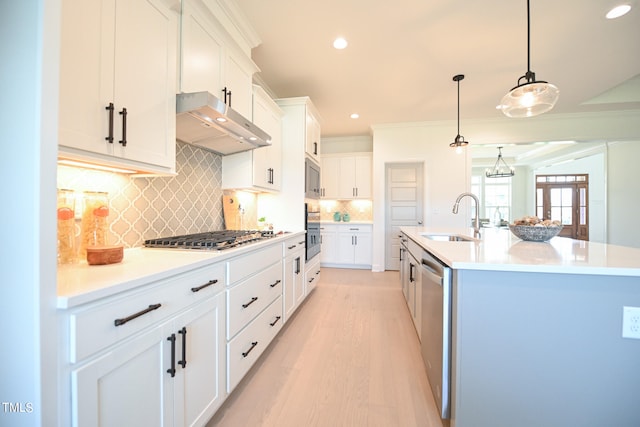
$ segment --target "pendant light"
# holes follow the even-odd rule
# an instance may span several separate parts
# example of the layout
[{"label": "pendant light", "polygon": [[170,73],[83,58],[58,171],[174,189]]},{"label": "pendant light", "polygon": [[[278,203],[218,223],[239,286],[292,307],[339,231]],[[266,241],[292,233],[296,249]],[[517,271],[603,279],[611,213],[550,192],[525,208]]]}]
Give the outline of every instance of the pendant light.
[{"label": "pendant light", "polygon": [[545,81],[535,80],[535,73],[530,70],[530,23],[529,0],[527,0],[527,70],[526,74],[518,79],[518,84],[507,93],[502,99],[500,108],[505,115],[512,118],[531,117],[542,114],[552,109],[558,100],[559,96],[559,91],[556,86]]},{"label": "pendant light", "polygon": [[464,75],[460,74],[453,77],[453,81],[457,81],[458,85],[458,133],[454,140],[454,142],[450,143],[450,147],[455,148],[460,151],[462,147],[468,145],[468,141],[465,141],[464,137],[460,135],[460,80],[464,79]]},{"label": "pendant light", "polygon": [[486,169],[486,177],[491,178],[497,178],[510,177],[514,176],[515,172],[513,168],[508,166],[504,160],[502,156],[501,149],[504,147],[498,147],[499,152],[498,157],[494,166],[492,169]]}]

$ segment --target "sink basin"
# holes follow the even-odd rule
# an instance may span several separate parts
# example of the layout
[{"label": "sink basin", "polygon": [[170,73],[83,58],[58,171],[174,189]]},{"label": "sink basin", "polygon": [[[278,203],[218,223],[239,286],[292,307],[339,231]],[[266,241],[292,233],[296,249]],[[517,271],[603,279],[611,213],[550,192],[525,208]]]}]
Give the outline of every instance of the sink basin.
[{"label": "sink basin", "polygon": [[475,239],[470,237],[461,235],[443,234],[422,234],[423,237],[433,240],[438,241],[462,242],[472,242],[476,241]]}]

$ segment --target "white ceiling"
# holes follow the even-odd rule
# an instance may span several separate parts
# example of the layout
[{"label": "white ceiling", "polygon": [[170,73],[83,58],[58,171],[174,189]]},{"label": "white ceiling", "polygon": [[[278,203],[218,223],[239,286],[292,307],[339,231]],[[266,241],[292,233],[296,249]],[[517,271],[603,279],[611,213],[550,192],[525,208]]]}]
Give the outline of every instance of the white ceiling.
[{"label": "white ceiling", "polygon": [[[466,74],[460,84],[460,106],[461,134],[472,142],[472,136],[464,133],[464,119],[503,117],[496,107],[502,97],[527,70],[527,30],[526,1],[483,0],[402,0],[396,3],[373,0],[235,0],[261,38],[262,44],[253,50],[253,59],[262,70],[257,77],[278,97],[310,96],[320,113],[323,137],[337,136],[368,135],[373,124],[424,121],[457,120],[457,85],[452,79],[455,74]],[[637,0],[630,0],[635,7],[627,15],[615,20],[606,20],[603,15],[620,0],[531,0],[531,69],[539,80],[547,80],[560,88],[560,100],[551,114],[613,110],[640,109],[640,5]],[[350,45],[340,52],[332,47],[333,38],[343,35]],[[348,118],[353,111],[361,114],[358,120]]]}]

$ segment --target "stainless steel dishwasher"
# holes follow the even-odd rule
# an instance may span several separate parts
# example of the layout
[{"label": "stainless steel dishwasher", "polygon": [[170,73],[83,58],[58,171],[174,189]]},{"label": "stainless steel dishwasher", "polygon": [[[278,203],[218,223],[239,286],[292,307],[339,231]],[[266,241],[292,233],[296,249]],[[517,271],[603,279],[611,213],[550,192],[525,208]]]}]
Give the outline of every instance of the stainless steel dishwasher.
[{"label": "stainless steel dishwasher", "polygon": [[423,359],[427,369],[429,383],[442,419],[450,419],[450,394],[451,314],[451,269],[427,251],[423,251],[422,263],[422,299],[421,303],[422,309],[422,333],[421,350]]}]

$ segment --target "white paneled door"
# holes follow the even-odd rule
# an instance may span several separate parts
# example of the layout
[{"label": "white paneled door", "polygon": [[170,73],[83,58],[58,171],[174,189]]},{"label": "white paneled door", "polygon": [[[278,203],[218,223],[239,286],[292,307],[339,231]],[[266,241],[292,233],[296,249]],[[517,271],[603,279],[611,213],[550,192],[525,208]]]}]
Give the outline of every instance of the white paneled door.
[{"label": "white paneled door", "polygon": [[400,227],[422,225],[423,221],[423,163],[391,163],[386,165],[385,172],[385,184],[386,188],[385,203],[385,270],[398,270],[400,265],[399,260],[400,245],[399,241]]}]

